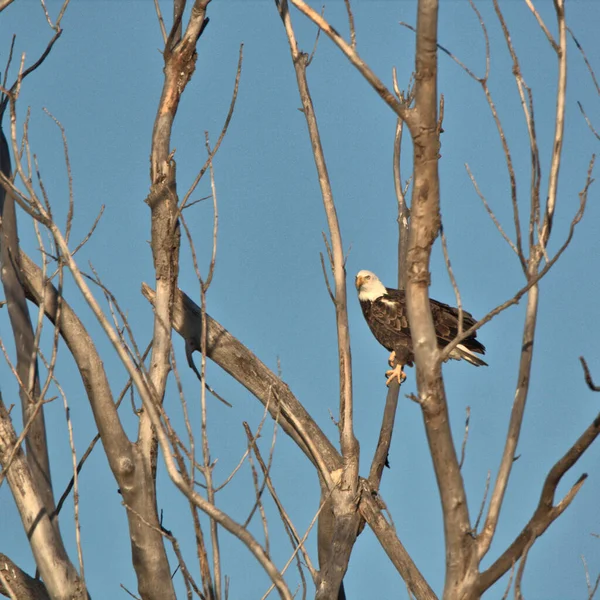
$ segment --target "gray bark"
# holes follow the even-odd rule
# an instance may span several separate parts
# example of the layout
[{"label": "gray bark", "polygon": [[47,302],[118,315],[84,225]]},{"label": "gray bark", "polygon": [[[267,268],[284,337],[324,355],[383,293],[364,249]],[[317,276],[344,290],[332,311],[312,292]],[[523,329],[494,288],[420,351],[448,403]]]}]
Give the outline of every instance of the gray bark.
[{"label": "gray bark", "polygon": [[[0,185],[0,257],[1,269],[0,273],[15,343],[17,356],[16,369],[20,382],[19,392],[24,424],[33,418],[26,439],[27,459],[48,513],[52,514],[55,508],[48,453],[43,406],[36,407],[40,394],[40,388],[35,340],[35,336],[20,276],[19,255],[19,243],[14,198]],[[0,167],[5,177],[10,178],[12,173],[9,148],[4,133],[0,126]]]}]

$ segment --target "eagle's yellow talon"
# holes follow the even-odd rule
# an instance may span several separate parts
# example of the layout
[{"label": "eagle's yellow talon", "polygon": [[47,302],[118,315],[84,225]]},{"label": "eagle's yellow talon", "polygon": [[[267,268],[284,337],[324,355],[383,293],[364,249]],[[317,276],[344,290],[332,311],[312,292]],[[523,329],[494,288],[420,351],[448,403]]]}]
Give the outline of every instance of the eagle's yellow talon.
[{"label": "eagle's yellow talon", "polygon": [[389,386],[392,381],[396,378],[400,386],[405,379],[406,379],[406,375],[403,371],[401,365],[397,364],[392,370],[389,370],[384,374],[388,377],[385,385]]},{"label": "eagle's yellow talon", "polygon": [[394,367],[396,358],[396,354],[395,351],[392,351],[388,360],[388,363],[390,367]]}]

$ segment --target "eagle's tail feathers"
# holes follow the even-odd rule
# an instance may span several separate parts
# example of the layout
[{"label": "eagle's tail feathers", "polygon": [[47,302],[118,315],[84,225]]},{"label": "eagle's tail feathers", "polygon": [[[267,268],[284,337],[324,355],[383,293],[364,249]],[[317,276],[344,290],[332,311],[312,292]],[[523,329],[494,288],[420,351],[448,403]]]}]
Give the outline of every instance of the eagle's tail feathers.
[{"label": "eagle's tail feathers", "polygon": [[461,358],[465,360],[471,364],[475,366],[488,366],[487,363],[480,358],[472,351],[462,344],[458,344],[457,349],[461,356]]}]

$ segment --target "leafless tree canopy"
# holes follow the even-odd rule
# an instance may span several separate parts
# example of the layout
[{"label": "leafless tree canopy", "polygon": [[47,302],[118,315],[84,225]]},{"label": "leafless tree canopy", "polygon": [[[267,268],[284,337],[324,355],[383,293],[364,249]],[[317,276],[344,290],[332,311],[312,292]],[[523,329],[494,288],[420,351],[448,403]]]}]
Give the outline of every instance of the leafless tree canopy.
[{"label": "leafless tree canopy", "polygon": [[[73,230],[75,203],[67,131],[57,116],[48,113],[63,144],[69,191],[67,218],[63,223],[38,167],[36,149],[30,146],[29,114],[18,98],[38,70],[55,68],[45,61],[59,42],[68,0],[55,12],[41,0],[49,31],[47,48],[34,60],[13,55],[13,46],[3,41],[8,59],[2,84],[0,155],[0,255],[5,317],[14,338],[0,344],[18,386],[23,426],[11,410],[17,398],[0,397],[0,485],[9,486],[35,560],[36,572],[28,573],[13,561],[10,543],[0,547],[0,593],[15,600],[91,598],[84,567],[84,548],[93,542],[79,528],[79,475],[94,447],[105,454],[127,522],[132,564],[138,588],[122,592],[146,600],[176,599],[176,581],[182,580],[187,598],[222,600],[229,596],[229,580],[223,567],[221,538],[226,531],[242,543],[271,582],[263,597],[273,593],[284,599],[313,594],[319,600],[357,597],[343,583],[358,536],[369,527],[412,598],[477,599],[509,573],[507,592],[519,599],[528,555],[536,541],[569,506],[586,481],[583,474],[560,496],[557,486],[600,434],[600,415],[590,413],[589,424],[555,462],[539,466],[546,474],[537,506],[516,538],[504,548],[494,542],[518,446],[530,387],[541,279],[553,268],[577,232],[593,181],[594,156],[581,158],[584,172],[578,207],[562,240],[553,233],[559,198],[559,178],[565,133],[568,49],[579,52],[600,95],[592,64],[567,24],[564,0],[554,0],[554,23],[545,22],[532,0],[524,0],[557,63],[553,76],[555,119],[550,148],[540,145],[534,109],[535,89],[529,88],[500,2],[494,0],[495,15],[512,62],[512,75],[528,137],[529,167],[528,211],[523,211],[523,185],[518,190],[514,148],[509,143],[490,83],[491,46],[486,23],[472,4],[486,46],[485,71],[481,76],[438,42],[438,0],[418,0],[415,24],[404,24],[403,35],[414,35],[413,76],[403,90],[395,72],[378,77],[360,55],[360,34],[349,0],[345,0],[347,23],[334,25],[318,10],[301,0],[275,0],[273,7],[289,46],[289,70],[294,72],[327,224],[321,262],[335,318],[338,357],[339,411],[335,418],[339,438],[330,438],[289,386],[250,349],[254,341],[238,339],[207,312],[207,297],[217,265],[219,211],[214,159],[224,142],[234,114],[243,70],[243,47],[240,51],[226,117],[217,139],[205,138],[205,156],[189,189],[178,179],[172,135],[179,105],[204,51],[203,34],[209,22],[210,0],[154,1],[162,42],[162,90],[158,98],[151,138],[149,194],[145,197],[154,279],[142,286],[140,300],[152,307],[153,321],[146,324],[149,346],[129,323],[127,310],[94,268],[80,261],[79,250],[96,231],[97,220],[87,235]],[[445,552],[444,589],[434,590],[403,544],[403,531],[391,519],[404,508],[388,504],[380,489],[394,430],[400,385],[392,381],[382,409],[379,439],[366,473],[359,468],[360,448],[355,429],[348,300],[347,256],[319,125],[319,109],[311,97],[310,64],[319,51],[319,38],[328,38],[393,113],[396,124],[392,175],[396,193],[398,228],[398,287],[405,290],[415,356],[417,393],[411,396],[421,413],[442,509]],[[466,166],[473,189],[522,269],[523,284],[474,325],[463,330],[461,297],[453,273],[441,221],[439,163],[445,99],[438,91],[439,52],[460,66],[462,76],[485,100],[501,144],[508,181],[514,230],[507,233],[495,216],[477,172]],[[463,434],[452,436],[442,365],[460,342],[521,299],[526,306],[514,399],[498,469],[489,477],[478,515],[469,510],[481,500],[468,498],[462,471],[471,424],[468,410]],[[243,440],[245,451],[224,482],[214,476],[216,457],[212,455],[207,424],[207,403],[218,402],[233,406],[206,382],[206,361],[214,362],[261,403],[264,414],[258,428],[230,429]],[[301,451],[295,457],[314,469],[318,508],[308,528],[301,528],[287,511],[272,470],[282,434]],[[461,324],[458,335],[444,350],[438,347],[429,301],[431,250],[440,235],[447,269],[455,291]],[[76,451],[68,401],[54,369],[67,353],[73,359],[98,432],[83,455]],[[65,491],[53,485],[44,406],[51,401],[65,405],[73,478]],[[188,555],[162,519],[157,498],[161,485],[184,500],[196,553]],[[202,181],[213,207],[212,246],[208,256],[197,256],[194,233],[185,219]],[[215,494],[238,479],[243,471],[250,473],[244,494],[254,506],[245,520],[223,509]],[[59,512],[72,494],[76,553],[67,552],[61,531]],[[198,292],[193,299],[180,289],[180,252],[191,252]],[[40,253],[32,258],[19,245],[18,227],[33,222]],[[318,32],[314,48],[302,48],[296,28],[301,21],[314,23]],[[117,358],[128,378],[124,386],[105,367],[107,351]],[[412,144],[412,173],[405,180],[400,171],[403,142]],[[290,551],[284,558],[272,550],[274,534],[289,538]],[[137,430],[125,427],[121,403],[134,406]],[[181,370],[194,370],[199,398],[182,383]],[[175,408],[164,403],[167,385],[176,386],[181,404]],[[76,312],[67,289],[82,295],[90,312]],[[594,367],[581,358],[586,383],[595,392]],[[597,593],[599,580],[590,575],[584,558],[589,599]],[[185,341],[185,360],[176,352],[173,331]],[[318,556],[311,556],[306,541],[311,534],[318,538]],[[598,137],[593,120],[579,104],[591,134]],[[0,11],[11,11],[13,0],[0,0]],[[301,592],[292,588],[290,572],[301,582]],[[109,349],[97,336],[98,326],[111,343]],[[383,396],[378,383],[373,385],[373,397]],[[156,477],[162,463],[169,478]]]}]

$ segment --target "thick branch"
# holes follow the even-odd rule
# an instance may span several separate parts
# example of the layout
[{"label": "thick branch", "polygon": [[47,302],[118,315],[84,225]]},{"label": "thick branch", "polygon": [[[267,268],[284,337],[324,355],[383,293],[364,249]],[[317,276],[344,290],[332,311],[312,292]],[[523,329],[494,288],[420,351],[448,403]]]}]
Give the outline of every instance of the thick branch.
[{"label": "thick branch", "polygon": [[[127,512],[132,549],[132,558],[140,583],[140,594],[147,588],[159,597],[166,597],[171,587],[170,577],[165,581],[159,564],[161,551],[164,547],[162,537],[158,531],[158,520],[156,529],[146,526],[143,521],[152,522],[156,511],[146,490],[145,477],[149,475],[144,470],[144,462],[125,434],[121,423],[102,361],[88,332],[70,306],[63,298],[60,302],[59,322],[56,321],[59,298],[57,289],[48,281],[44,281],[42,271],[25,253],[21,252],[21,261],[23,280],[28,298],[38,305],[43,301],[45,314],[58,328],[74,359],[83,382],[110,467],[117,482],[124,501],[132,510]],[[171,572],[165,555],[162,559],[166,573]]]},{"label": "thick branch", "polygon": [[430,281],[429,264],[431,249],[440,228],[438,159],[439,155],[439,132],[437,114],[437,30],[438,0],[423,0],[418,3],[416,46],[415,91],[415,122],[408,122],[414,146],[414,166],[409,243],[407,262],[407,307],[417,368],[417,383],[420,403],[422,407],[426,432],[442,503],[446,549],[446,576],[444,597],[462,597],[473,583],[477,572],[477,566],[468,533],[470,528],[466,495],[451,431],[435,331],[431,315],[428,291]]},{"label": "thick branch", "polygon": [[[151,401],[162,403],[170,368],[172,307],[177,288],[179,269],[180,231],[178,219],[178,203],[175,164],[170,144],[173,125],[181,97],[194,72],[197,59],[196,44],[207,22],[206,8],[210,0],[195,0],[184,34],[181,21],[186,3],[175,5],[175,16],[172,33],[166,41],[163,55],[165,61],[163,86],[152,133],[150,168],[151,187],[147,202],[151,209],[151,243],[156,283],[156,296],[149,377],[149,396],[154,396]],[[146,500],[141,512],[153,526],[158,527],[155,492],[157,445],[156,430],[147,410],[140,415],[137,448],[140,452],[136,455],[143,465],[144,486],[146,490]],[[165,586],[171,581],[167,558],[161,541],[158,552],[145,554],[141,571],[155,570],[157,576],[161,577]],[[171,583],[166,598],[175,598],[175,592]],[[146,593],[154,595],[156,591],[147,588]]]},{"label": "thick branch", "polygon": [[[197,56],[196,45],[206,21],[205,14],[209,0],[195,0],[185,32],[181,37],[181,23],[184,5],[176,7],[173,29],[166,43],[163,55],[165,61],[163,86],[152,133],[150,178],[151,182],[150,194],[146,200],[152,211],[151,226],[151,243],[156,279],[157,296],[155,308],[151,359],[149,372],[151,384],[158,399],[161,403],[170,369],[171,336],[171,309],[174,295],[176,291],[179,269],[180,232],[178,220],[178,204],[175,167],[170,145],[173,125],[181,97],[195,70]],[[138,439],[143,456],[149,461],[145,468],[154,476],[156,469],[156,440],[147,415],[141,415]]]},{"label": "thick branch", "polygon": [[[0,570],[3,576],[13,593],[20,600],[51,600],[46,587],[43,582],[38,579],[32,577],[18,567],[9,557],[0,552]],[[0,594],[8,596],[9,592],[0,584]]]},{"label": "thick branch", "polygon": [[[207,357],[211,359],[251,392],[269,411],[274,420],[278,420],[284,431],[292,438],[311,461],[316,463],[311,445],[317,451],[329,472],[335,471],[341,468],[342,460],[339,454],[322,431],[291,392],[288,386],[249,350],[217,322],[207,314]],[[200,350],[200,339],[202,327],[202,310],[185,293],[179,290],[173,308],[173,328],[183,337],[193,350]],[[144,283],[141,292],[154,305],[155,292]],[[298,422],[306,435],[299,434],[296,426]]]},{"label": "thick branch", "polygon": [[122,478],[131,473],[131,465],[133,458],[131,445],[123,429],[113,400],[112,393],[101,358],[91,337],[83,324],[65,299],[60,297],[60,315],[57,323],[57,312],[59,301],[59,293],[50,281],[44,281],[42,270],[21,250],[20,257],[24,287],[28,298],[38,306],[43,302],[44,313],[54,325],[58,325],[59,331],[66,343],[76,363],[84,384],[109,463],[121,487],[128,487],[131,482]]},{"label": "thick branch", "polygon": [[0,11],[1,11],[8,7],[14,0],[0,0]]},{"label": "thick branch", "polygon": [[50,596],[57,600],[87,600],[87,592],[68,556],[59,533],[53,525],[24,453],[20,447],[13,453],[18,441],[8,412],[0,396],[0,463],[4,471],[7,467],[7,461],[11,456],[12,462],[6,473],[13,497],[29,540],[36,563]]},{"label": "thick branch", "polygon": [[[26,437],[27,458],[48,513],[53,514],[55,507],[52,486],[43,407],[37,406],[40,396],[40,387],[35,336],[19,273],[19,245],[14,197],[0,185],[0,244],[1,276],[17,353],[16,371],[19,378],[19,391],[24,424],[33,419]],[[11,163],[8,145],[4,133],[0,126],[0,164],[2,173],[8,180],[11,176]]]}]

